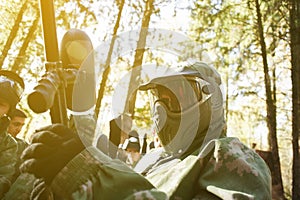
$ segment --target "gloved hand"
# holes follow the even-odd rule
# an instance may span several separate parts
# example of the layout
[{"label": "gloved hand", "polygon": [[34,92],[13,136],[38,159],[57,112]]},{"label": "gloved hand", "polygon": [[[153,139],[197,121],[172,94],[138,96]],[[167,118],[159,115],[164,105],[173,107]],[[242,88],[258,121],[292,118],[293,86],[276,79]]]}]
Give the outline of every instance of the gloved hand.
[{"label": "gloved hand", "polygon": [[46,184],[50,184],[57,173],[74,157],[84,149],[84,146],[79,137],[78,134],[73,131],[65,126],[61,124],[55,124],[43,128],[39,130],[33,135],[32,144],[25,149],[22,154],[23,163],[21,164],[20,169],[22,172],[26,172],[34,174],[38,178],[43,178]]}]

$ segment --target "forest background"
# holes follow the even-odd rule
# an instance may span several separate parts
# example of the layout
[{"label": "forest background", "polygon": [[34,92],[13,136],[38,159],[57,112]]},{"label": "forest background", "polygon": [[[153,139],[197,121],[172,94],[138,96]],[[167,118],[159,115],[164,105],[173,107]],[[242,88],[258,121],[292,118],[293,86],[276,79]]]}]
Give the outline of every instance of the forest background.
[{"label": "forest background", "polygon": [[[271,153],[275,167],[274,172],[278,199],[300,199],[299,152],[299,114],[295,114],[299,107],[299,83],[299,54],[293,52],[299,45],[300,3],[292,0],[288,1],[274,0],[265,1],[257,0],[186,0],[182,1],[168,0],[131,0],[127,1],[121,0],[112,1],[108,0],[97,1],[87,0],[54,0],[58,41],[60,41],[64,33],[71,28],[76,28],[86,31],[92,40],[94,47],[99,46],[103,42],[117,34],[133,30],[138,27],[161,28],[183,34],[190,38],[208,53],[210,62],[216,67],[222,76],[226,93],[226,107],[227,135],[237,137],[250,147],[256,145],[255,149]],[[1,1],[1,24],[0,51],[2,51],[0,62],[1,69],[9,69],[18,73],[24,78],[26,86],[24,97],[18,106],[25,111],[29,116],[26,127],[22,131],[22,137],[29,141],[34,129],[50,122],[49,113],[35,114],[27,104],[26,98],[45,71],[44,43],[43,39],[39,1],[29,0]],[[116,69],[126,72],[134,65],[132,59],[119,57],[112,65],[123,66],[111,69],[108,79],[104,96],[110,96],[118,77],[111,75],[116,73]],[[133,127],[143,134],[151,122],[141,120],[142,116],[148,116],[144,109],[150,106],[145,102],[140,105],[136,105],[135,113],[136,121]],[[99,119],[103,121],[108,103],[104,100],[100,107]],[[143,60],[166,63],[166,61],[156,59],[155,54],[147,53]],[[144,100],[144,95],[136,97]],[[292,46],[295,40],[297,45]],[[175,59],[171,63],[177,63]]]}]

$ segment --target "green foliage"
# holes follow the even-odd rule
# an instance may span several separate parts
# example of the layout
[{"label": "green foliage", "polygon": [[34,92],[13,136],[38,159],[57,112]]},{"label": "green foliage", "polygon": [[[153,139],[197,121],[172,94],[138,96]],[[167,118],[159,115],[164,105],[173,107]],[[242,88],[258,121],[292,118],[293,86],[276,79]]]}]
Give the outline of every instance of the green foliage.
[{"label": "green foliage", "polygon": [[[256,13],[254,1],[218,1],[207,0],[203,1],[196,1],[192,10],[191,16],[193,20],[190,30],[190,35],[206,47],[211,54],[215,55],[213,61],[215,65],[223,75],[226,87],[227,95],[227,116],[228,134],[236,136],[240,138],[251,147],[251,143],[257,143],[259,149],[268,149],[268,130],[266,126],[266,103],[263,68],[261,56],[261,52],[257,30]],[[271,83],[276,96],[277,114],[277,126],[279,149],[282,160],[286,160],[289,155],[290,149],[285,147],[290,146],[290,141],[286,138],[290,138],[291,132],[291,99],[290,66],[287,35],[288,31],[287,24],[287,5],[282,1],[259,1],[263,20],[265,41],[267,46],[268,62],[270,69],[269,73],[273,79]],[[289,180],[290,175],[284,172],[284,178],[286,193],[290,193]],[[287,172],[289,167],[286,162],[282,162],[283,171]],[[284,145],[281,139],[284,138]]]}]

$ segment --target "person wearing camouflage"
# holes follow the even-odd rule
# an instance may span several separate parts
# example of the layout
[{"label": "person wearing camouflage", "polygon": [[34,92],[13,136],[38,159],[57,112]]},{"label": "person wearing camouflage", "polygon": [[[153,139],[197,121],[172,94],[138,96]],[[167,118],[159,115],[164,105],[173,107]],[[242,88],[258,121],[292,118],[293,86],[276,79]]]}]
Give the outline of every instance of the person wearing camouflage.
[{"label": "person wearing camouflage", "polygon": [[23,157],[24,161],[21,167],[22,171],[31,173],[38,177],[42,177],[51,188],[57,198],[76,199],[188,199],[271,199],[271,180],[270,172],[266,164],[254,151],[243,144],[237,138],[225,137],[225,121],[224,116],[222,82],[219,73],[212,67],[203,62],[186,63],[174,69],[168,68],[161,70],[148,81],[140,85],[139,90],[149,91],[151,97],[152,115],[158,136],[163,147],[156,152],[143,157],[136,166],[134,170],[127,166],[123,162],[109,157],[91,145],[83,145],[82,136],[88,132],[84,129],[75,133],[63,125],[57,124],[43,128],[34,135],[33,144],[26,149]]},{"label": "person wearing camouflage", "polygon": [[[95,103],[95,90],[93,85],[94,83],[94,58],[92,53],[93,47],[91,41],[87,34],[83,31],[78,29],[69,29],[64,35],[61,42],[60,55],[62,60],[62,64],[67,71],[65,72],[69,74],[67,77],[66,100],[67,107],[70,112],[68,123],[69,128],[80,133],[85,133],[82,137],[82,142],[87,143],[86,145],[92,144],[96,122],[93,111],[93,107]],[[3,200],[20,199],[20,200],[29,199],[50,199],[54,198],[54,195],[49,187],[45,184],[45,180],[41,177],[30,173],[21,173],[17,178],[3,198]],[[39,169],[47,173],[53,163],[60,162],[64,156],[68,156],[68,151],[57,151],[56,147],[53,143],[47,150],[43,150],[39,158],[46,162],[48,161],[47,157],[50,156],[53,160]],[[32,140],[33,146],[36,140],[33,136]],[[77,75],[73,77],[69,73],[73,74],[75,71]],[[73,79],[78,79],[81,81],[76,81]],[[85,87],[87,83],[90,87]],[[32,135],[40,133],[38,131]],[[80,121],[80,123],[75,123],[76,121]],[[70,137],[67,133],[66,136]]]},{"label": "person wearing camouflage", "polygon": [[18,151],[17,143],[11,135],[7,131],[8,126],[10,121],[8,115],[10,113],[15,109],[17,103],[20,101],[21,95],[24,89],[24,83],[21,77],[14,73],[10,71],[4,70],[0,70],[0,199],[6,193],[13,181],[13,176],[15,172],[15,167],[17,160],[17,149]]}]

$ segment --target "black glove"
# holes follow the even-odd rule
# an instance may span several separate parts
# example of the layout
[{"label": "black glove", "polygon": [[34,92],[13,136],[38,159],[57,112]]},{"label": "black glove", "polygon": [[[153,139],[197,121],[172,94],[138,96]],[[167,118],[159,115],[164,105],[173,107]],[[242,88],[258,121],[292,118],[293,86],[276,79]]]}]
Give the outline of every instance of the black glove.
[{"label": "black glove", "polygon": [[61,124],[55,124],[43,128],[39,130],[33,135],[32,144],[25,149],[22,154],[23,163],[21,164],[20,169],[22,172],[26,172],[34,174],[38,178],[43,178],[46,184],[50,184],[57,173],[74,157],[84,149],[84,146],[79,137],[75,132],[65,126]]}]

